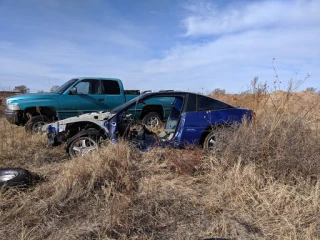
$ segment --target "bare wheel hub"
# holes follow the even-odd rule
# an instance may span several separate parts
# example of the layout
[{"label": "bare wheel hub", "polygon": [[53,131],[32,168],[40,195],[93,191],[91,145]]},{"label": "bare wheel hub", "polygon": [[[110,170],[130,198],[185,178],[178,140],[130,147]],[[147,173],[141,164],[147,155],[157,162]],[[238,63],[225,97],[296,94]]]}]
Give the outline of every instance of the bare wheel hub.
[{"label": "bare wheel hub", "polygon": [[72,152],[73,150],[73,155],[76,156],[82,156],[86,155],[94,150],[95,150],[99,147],[98,146],[97,142],[92,139],[88,137],[83,137],[74,141],[74,142],[71,147]]}]

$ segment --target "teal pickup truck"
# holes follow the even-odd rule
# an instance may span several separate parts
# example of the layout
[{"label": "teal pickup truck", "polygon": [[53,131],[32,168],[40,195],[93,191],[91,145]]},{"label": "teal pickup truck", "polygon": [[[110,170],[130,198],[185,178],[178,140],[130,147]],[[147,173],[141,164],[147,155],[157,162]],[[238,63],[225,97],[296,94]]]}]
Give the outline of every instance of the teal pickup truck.
[{"label": "teal pickup truck", "polygon": [[[88,113],[102,111],[108,111],[140,95],[140,91],[136,90],[124,90],[121,79],[111,78],[102,78],[82,77],[71,79],[57,89],[53,93],[25,94],[12,96],[6,99],[6,106],[5,115],[7,120],[13,124],[25,126],[26,131],[33,133],[39,131],[44,124]],[[166,119],[171,109],[171,101],[165,100],[160,98],[155,101],[137,105],[132,111],[136,119],[140,119],[145,124],[151,126],[157,126],[162,121]]]}]

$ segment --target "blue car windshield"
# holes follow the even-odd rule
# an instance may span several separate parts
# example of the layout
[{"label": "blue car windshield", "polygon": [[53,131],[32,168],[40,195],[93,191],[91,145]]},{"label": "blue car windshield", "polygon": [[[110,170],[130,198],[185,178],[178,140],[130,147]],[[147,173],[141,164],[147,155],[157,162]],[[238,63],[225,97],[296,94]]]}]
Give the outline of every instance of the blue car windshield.
[{"label": "blue car windshield", "polygon": [[54,91],[54,93],[58,93],[61,94],[65,92],[72,84],[78,80],[79,79],[74,78],[76,79],[72,79],[68,81]]}]

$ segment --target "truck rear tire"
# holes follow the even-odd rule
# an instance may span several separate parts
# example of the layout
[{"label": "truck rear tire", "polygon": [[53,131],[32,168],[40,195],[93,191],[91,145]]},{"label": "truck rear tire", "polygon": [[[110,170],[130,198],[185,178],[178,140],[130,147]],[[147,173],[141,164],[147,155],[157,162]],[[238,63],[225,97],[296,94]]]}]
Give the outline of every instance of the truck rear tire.
[{"label": "truck rear tire", "polygon": [[50,118],[44,115],[38,115],[30,118],[26,124],[25,127],[26,132],[28,132],[32,134],[40,134],[42,131],[42,126],[44,126],[46,124],[51,122]]},{"label": "truck rear tire", "polygon": [[142,123],[148,127],[155,128],[156,128],[160,127],[162,123],[160,115],[156,112],[150,112],[144,116],[142,120]]}]

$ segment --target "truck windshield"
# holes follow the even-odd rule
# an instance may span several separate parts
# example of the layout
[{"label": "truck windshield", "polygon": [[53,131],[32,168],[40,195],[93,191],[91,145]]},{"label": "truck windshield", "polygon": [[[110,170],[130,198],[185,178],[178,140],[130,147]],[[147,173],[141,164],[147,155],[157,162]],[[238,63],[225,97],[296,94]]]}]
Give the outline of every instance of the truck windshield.
[{"label": "truck windshield", "polygon": [[79,79],[74,78],[76,79],[72,79],[68,81],[54,91],[54,93],[58,93],[61,94],[67,90],[72,84],[78,80]]}]

